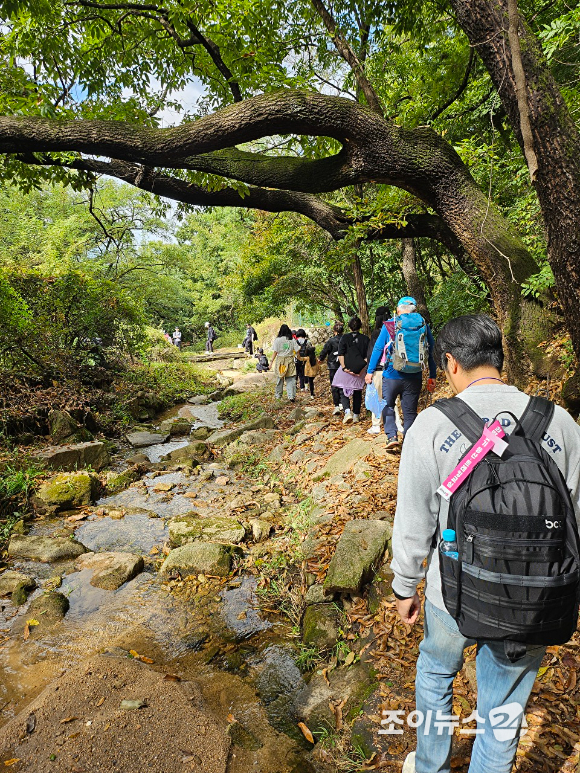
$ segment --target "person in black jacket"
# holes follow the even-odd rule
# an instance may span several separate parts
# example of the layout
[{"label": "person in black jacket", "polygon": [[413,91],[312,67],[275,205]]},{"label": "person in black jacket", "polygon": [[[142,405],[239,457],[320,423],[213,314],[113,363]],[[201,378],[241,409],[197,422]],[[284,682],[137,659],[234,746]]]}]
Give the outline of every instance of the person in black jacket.
[{"label": "person in black jacket", "polygon": [[253,356],[253,348],[254,342],[258,340],[257,332],[256,331],[251,324],[247,323],[246,330],[246,335],[243,342],[244,347],[249,356]]},{"label": "person in black jacket", "polygon": [[[370,340],[368,336],[360,333],[362,322],[359,317],[355,316],[349,320],[348,324],[351,332],[342,336],[338,351],[338,357],[341,366],[332,384],[342,388],[341,403],[344,409],[344,414],[343,424],[360,422],[360,412],[362,404],[362,392],[364,388],[367,363],[366,357]],[[353,362],[357,363],[355,371],[354,367]],[[352,395],[352,412],[350,399]]]},{"label": "person in black jacket", "polygon": [[327,360],[332,396],[334,407],[333,415],[338,415],[344,410],[341,404],[341,388],[332,386],[333,379],[340,366],[338,359],[338,349],[340,341],[344,331],[344,325],[339,322],[335,322],[333,329],[334,335],[326,341],[318,359],[321,363]]},{"label": "person in black jacket", "polygon": [[[301,391],[308,391],[308,387],[306,386],[305,375],[305,361],[296,358],[296,370],[298,382],[298,386]],[[299,353],[301,357],[306,357],[307,350],[309,345],[308,337],[304,329],[301,328],[296,331],[296,340],[300,347]]]}]

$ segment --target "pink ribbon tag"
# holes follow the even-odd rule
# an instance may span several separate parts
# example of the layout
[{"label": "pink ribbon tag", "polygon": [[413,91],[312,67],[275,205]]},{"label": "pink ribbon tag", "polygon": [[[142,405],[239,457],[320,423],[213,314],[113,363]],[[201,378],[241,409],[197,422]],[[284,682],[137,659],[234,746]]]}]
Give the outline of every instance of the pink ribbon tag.
[{"label": "pink ribbon tag", "polygon": [[509,444],[502,439],[506,435],[497,419],[490,427],[485,427],[481,437],[436,491],[443,499],[448,500],[486,455],[493,450],[498,456],[502,456]]}]

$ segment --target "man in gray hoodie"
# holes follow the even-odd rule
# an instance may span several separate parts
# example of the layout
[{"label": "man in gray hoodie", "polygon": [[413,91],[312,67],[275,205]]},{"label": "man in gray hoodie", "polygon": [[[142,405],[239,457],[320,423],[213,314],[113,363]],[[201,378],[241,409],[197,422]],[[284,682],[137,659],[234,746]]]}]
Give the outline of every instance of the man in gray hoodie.
[{"label": "man in gray hoodie", "polygon": [[[459,720],[452,717],[452,683],[463,664],[463,650],[474,642],[462,636],[455,621],[446,610],[441,593],[437,538],[447,526],[448,502],[436,493],[439,486],[455,468],[471,444],[443,413],[432,406],[421,413],[406,434],[400,463],[398,495],[393,535],[393,586],[400,618],[412,626],[418,617],[422,603],[416,591],[417,584],[426,577],[424,638],[420,646],[416,682],[416,708],[422,724],[417,728],[417,751],[407,756],[402,773],[449,773],[453,727],[459,727]],[[478,641],[477,662],[478,703],[472,719],[477,721],[477,732],[473,729],[459,731],[475,737],[469,773],[509,773],[512,769],[525,707],[545,651],[544,646],[528,646],[525,656],[512,663],[505,655],[503,642]],[[509,412],[519,419],[527,405],[529,396],[501,380],[503,357],[501,332],[493,320],[484,315],[467,315],[450,321],[440,332],[436,347],[436,358],[454,392],[482,418],[491,419],[502,411]],[[553,458],[565,478],[574,503],[576,518],[580,521],[580,428],[563,408],[556,406],[554,416],[543,437],[542,446]],[[507,435],[514,429],[515,420],[506,412],[499,418]],[[509,732],[497,730],[504,707],[510,715]]]}]

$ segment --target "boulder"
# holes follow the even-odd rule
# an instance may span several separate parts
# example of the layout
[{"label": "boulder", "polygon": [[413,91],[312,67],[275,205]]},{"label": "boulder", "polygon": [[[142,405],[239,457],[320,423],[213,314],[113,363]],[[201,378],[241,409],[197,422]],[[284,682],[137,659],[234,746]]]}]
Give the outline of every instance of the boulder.
[{"label": "boulder", "polygon": [[105,444],[99,441],[93,441],[73,445],[53,446],[33,455],[34,459],[47,468],[55,470],[75,470],[85,467],[90,467],[97,471],[107,466],[111,462]]},{"label": "boulder", "polygon": [[203,441],[207,439],[211,433],[211,429],[207,426],[202,426],[195,429],[193,429],[190,434],[190,437],[195,440],[201,440]]},{"label": "boulder", "polygon": [[272,524],[267,521],[257,518],[259,519],[253,519],[249,521],[252,531],[252,535],[254,542],[258,543],[267,540],[273,527]]},{"label": "boulder", "polygon": [[215,543],[205,542],[194,542],[186,544],[171,551],[162,566],[160,571],[161,575],[169,575],[175,572],[179,573],[183,578],[188,575],[202,573],[208,575],[225,576],[229,573],[231,566],[231,551],[227,546]]},{"label": "boulder", "polygon": [[315,674],[304,689],[295,697],[295,710],[297,715],[309,728],[313,734],[335,726],[335,715],[331,705],[343,702],[342,715],[345,724],[350,724],[357,715],[368,697],[374,692],[378,685],[373,669],[366,664],[357,663],[349,667],[342,667],[327,673],[326,678],[321,674]]},{"label": "boulder", "polygon": [[138,453],[126,459],[127,464],[132,466],[140,464],[149,464],[150,462],[149,458],[144,454]]},{"label": "boulder", "polygon": [[244,432],[240,437],[238,443],[249,446],[263,446],[275,440],[278,435],[278,431],[273,429],[267,430],[252,430]]},{"label": "boulder", "polygon": [[163,421],[159,426],[160,433],[169,432],[170,436],[176,436],[189,435],[191,428],[191,422],[186,418],[177,417]]},{"label": "boulder", "polygon": [[299,407],[297,407],[292,410],[288,416],[288,419],[294,421],[298,421],[306,417],[306,411]]},{"label": "boulder", "polygon": [[107,590],[115,590],[125,583],[133,578],[143,571],[144,565],[143,558],[130,553],[116,552],[107,552],[103,553],[87,553],[81,556],[75,563],[75,570],[89,569],[94,571],[90,581],[91,585]]},{"label": "boulder", "polygon": [[222,446],[233,442],[246,432],[261,429],[275,429],[275,424],[272,418],[266,414],[263,414],[253,421],[232,429],[218,430],[210,435],[208,442],[213,445]]},{"label": "boulder", "polygon": [[306,607],[302,622],[302,639],[305,645],[310,646],[322,651],[331,649],[336,643],[338,639],[340,631],[340,614],[335,604],[329,603],[314,603]]},{"label": "boulder", "polygon": [[84,427],[79,425],[71,416],[68,412],[59,410],[51,410],[48,415],[49,431],[52,442],[57,443],[78,442],[89,441],[93,439],[91,433]]},{"label": "boulder", "polygon": [[380,565],[389,540],[392,535],[392,525],[386,521],[359,519],[347,522],[340,538],[334,555],[329,566],[324,586],[326,592],[343,592],[357,594],[364,583],[370,581]]},{"label": "boulder", "polygon": [[24,536],[14,535],[10,540],[8,547],[8,555],[12,558],[18,558],[34,560],[49,563],[61,560],[76,558],[87,551],[85,546],[75,540],[62,537],[34,536]]},{"label": "boulder", "polygon": [[146,461],[145,465],[141,464],[136,464],[121,473],[113,473],[107,476],[106,485],[107,491],[109,495],[113,495],[122,491],[141,478],[150,467],[147,458],[145,457]]},{"label": "boulder", "polygon": [[303,746],[307,745],[297,725],[298,720],[295,711],[294,703],[296,695],[300,694],[305,686],[303,677],[294,660],[292,653],[286,648],[275,645],[267,648],[263,654],[264,665],[256,680],[256,689],[261,700],[264,705],[269,722],[276,729],[288,735]]},{"label": "boulder", "polygon": [[60,622],[66,614],[69,608],[69,602],[67,597],[63,593],[51,591],[43,594],[32,601],[27,611],[27,620],[34,620],[38,621],[38,625],[30,626],[29,630],[31,635],[44,631]]},{"label": "boulder", "polygon": [[201,441],[193,441],[182,447],[177,449],[162,457],[160,461],[170,461],[174,463],[183,463],[198,464],[210,458],[211,452],[207,444]]},{"label": "boulder", "polygon": [[315,480],[347,473],[359,460],[363,459],[371,453],[372,448],[368,440],[361,438],[355,438],[333,454],[327,461],[325,466],[315,478]]},{"label": "boulder", "polygon": [[287,449],[290,443],[284,442],[273,448],[269,455],[269,461],[276,463],[282,462],[286,459],[287,453]]},{"label": "boulder", "polygon": [[248,729],[237,721],[233,721],[228,727],[226,732],[230,737],[234,745],[249,751],[256,751],[263,747],[262,742]]},{"label": "boulder", "polygon": [[328,603],[331,599],[324,593],[324,589],[322,585],[318,584],[314,584],[309,587],[304,600],[305,605]]},{"label": "boulder", "polygon": [[83,472],[63,472],[43,484],[37,492],[37,496],[44,504],[62,509],[68,509],[88,505],[96,499],[100,485],[97,476],[91,473]]},{"label": "boulder", "polygon": [[169,438],[169,433],[157,433],[146,431],[136,431],[127,434],[126,438],[130,445],[137,448],[166,443]]},{"label": "boulder", "polygon": [[34,578],[30,576],[17,571],[7,570],[0,574],[0,597],[6,596],[17,593],[21,596],[23,591],[25,592],[33,590],[36,586],[36,582]]},{"label": "boulder", "polygon": [[189,398],[187,402],[192,405],[204,405],[208,403],[208,396],[204,395],[199,395]]},{"label": "boulder", "polygon": [[217,516],[203,517],[194,512],[193,512],[170,519],[168,526],[171,545],[179,546],[197,540],[223,542],[237,544],[241,542],[245,535],[245,529],[238,521],[233,518],[225,516]]}]

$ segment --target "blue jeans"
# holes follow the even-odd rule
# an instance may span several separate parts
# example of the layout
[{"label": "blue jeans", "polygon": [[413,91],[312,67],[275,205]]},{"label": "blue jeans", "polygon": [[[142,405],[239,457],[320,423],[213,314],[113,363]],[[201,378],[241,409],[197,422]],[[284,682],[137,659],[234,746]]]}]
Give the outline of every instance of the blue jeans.
[{"label": "blue jeans", "polygon": [[382,385],[382,397],[387,403],[382,413],[385,433],[388,438],[398,437],[394,409],[397,396],[400,395],[403,418],[404,433],[410,428],[416,418],[419,398],[422,386],[422,377],[420,373],[406,378],[397,379],[383,378]]},{"label": "blue jeans", "polygon": [[[521,719],[545,651],[544,646],[529,646],[524,657],[512,664],[505,655],[503,642],[479,642],[476,663],[477,685],[477,729],[483,729],[482,733],[475,735],[469,773],[510,773],[518,744]],[[425,601],[425,631],[417,666],[416,687],[416,708],[425,717],[432,717],[429,730],[426,721],[417,730],[416,773],[449,773],[450,767],[452,737],[447,727],[441,729],[433,725],[438,711],[440,717],[452,715],[452,687],[454,678],[463,665],[463,650],[474,642],[462,636],[454,619],[446,612]],[[493,710],[509,704],[519,704],[514,711],[519,717],[502,732],[500,728],[501,722],[490,723],[494,716]]]},{"label": "blue jeans", "polygon": [[278,376],[278,378],[275,389],[275,398],[282,399],[284,384],[286,385],[287,396],[289,400],[294,400],[296,396],[296,375],[291,376]]}]

